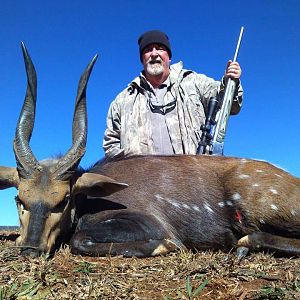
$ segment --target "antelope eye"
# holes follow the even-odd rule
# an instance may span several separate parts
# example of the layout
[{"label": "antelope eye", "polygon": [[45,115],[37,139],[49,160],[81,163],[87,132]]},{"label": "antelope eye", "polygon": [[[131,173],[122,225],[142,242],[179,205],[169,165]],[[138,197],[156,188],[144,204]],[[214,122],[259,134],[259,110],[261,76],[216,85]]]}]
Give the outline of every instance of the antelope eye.
[{"label": "antelope eye", "polygon": [[16,195],[15,200],[17,205],[20,210],[26,210],[26,208],[24,204],[21,199],[17,196]]},{"label": "antelope eye", "polygon": [[70,196],[68,193],[61,202],[56,205],[52,211],[55,213],[55,212],[59,212],[63,211],[66,206],[69,202],[70,198]]}]

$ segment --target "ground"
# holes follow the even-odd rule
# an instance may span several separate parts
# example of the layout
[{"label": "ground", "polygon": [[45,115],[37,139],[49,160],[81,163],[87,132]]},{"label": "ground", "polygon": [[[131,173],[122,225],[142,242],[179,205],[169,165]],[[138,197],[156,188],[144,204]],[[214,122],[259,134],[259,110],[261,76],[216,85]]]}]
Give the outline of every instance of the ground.
[{"label": "ground", "polygon": [[19,256],[20,249],[14,246],[14,242],[19,232],[12,232],[2,231],[0,235],[0,300],[7,299],[25,300],[30,299],[77,299],[163,299],[167,300],[184,299],[236,299],[240,300],[249,299],[300,299],[300,258],[277,258],[267,253],[252,253],[239,263],[236,258],[235,253],[211,252],[176,252],[168,255],[145,259],[114,257],[85,257],[72,255],[67,245],[63,247],[52,257],[44,257],[34,258]]}]

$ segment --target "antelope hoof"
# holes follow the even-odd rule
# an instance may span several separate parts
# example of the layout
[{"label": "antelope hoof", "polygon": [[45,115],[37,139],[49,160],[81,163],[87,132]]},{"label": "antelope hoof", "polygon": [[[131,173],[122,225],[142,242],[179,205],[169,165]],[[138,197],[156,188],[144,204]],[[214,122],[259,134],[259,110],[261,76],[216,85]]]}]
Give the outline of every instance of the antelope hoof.
[{"label": "antelope hoof", "polygon": [[239,262],[245,257],[246,257],[249,251],[249,248],[248,247],[240,246],[242,247],[238,247],[237,250],[237,254],[238,262]]}]

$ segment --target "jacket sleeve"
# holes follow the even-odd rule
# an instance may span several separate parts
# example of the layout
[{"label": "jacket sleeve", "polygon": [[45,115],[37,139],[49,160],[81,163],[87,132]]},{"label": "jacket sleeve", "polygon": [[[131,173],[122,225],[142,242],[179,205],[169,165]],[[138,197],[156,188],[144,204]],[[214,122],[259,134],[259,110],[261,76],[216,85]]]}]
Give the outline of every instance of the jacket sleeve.
[{"label": "jacket sleeve", "polygon": [[[238,114],[242,106],[243,98],[243,89],[240,80],[238,80],[236,84],[236,87],[233,99],[230,115],[234,115]],[[220,88],[219,92],[222,98],[225,92],[225,81],[223,76],[221,83],[220,84]]]},{"label": "jacket sleeve", "polygon": [[[202,74],[197,74],[196,85],[198,91],[201,96],[201,101],[204,106],[205,106],[205,111],[207,108],[208,102],[210,98],[215,96],[218,94],[220,95],[221,99],[224,94],[225,90],[225,81],[223,77],[221,81],[217,81],[212,78],[206,76]],[[238,114],[240,110],[242,105],[243,95],[243,90],[240,81],[237,82],[235,93],[231,109],[231,115],[233,115]]]},{"label": "jacket sleeve", "polygon": [[122,156],[124,152],[124,151],[121,147],[121,137],[120,139],[121,131],[121,117],[120,108],[116,98],[111,104],[108,111],[106,122],[106,129],[104,134],[103,143],[103,147],[105,154],[105,156],[110,158]]}]

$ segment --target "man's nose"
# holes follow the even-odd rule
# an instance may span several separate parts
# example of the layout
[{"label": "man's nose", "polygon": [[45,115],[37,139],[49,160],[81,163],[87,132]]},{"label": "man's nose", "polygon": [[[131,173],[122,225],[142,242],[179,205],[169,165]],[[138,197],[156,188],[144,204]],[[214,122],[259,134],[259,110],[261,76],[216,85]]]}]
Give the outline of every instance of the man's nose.
[{"label": "man's nose", "polygon": [[152,56],[158,55],[158,52],[156,48],[154,47],[153,46],[151,53]]}]

